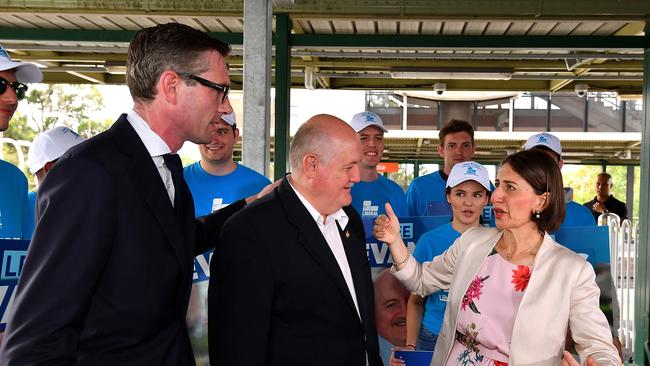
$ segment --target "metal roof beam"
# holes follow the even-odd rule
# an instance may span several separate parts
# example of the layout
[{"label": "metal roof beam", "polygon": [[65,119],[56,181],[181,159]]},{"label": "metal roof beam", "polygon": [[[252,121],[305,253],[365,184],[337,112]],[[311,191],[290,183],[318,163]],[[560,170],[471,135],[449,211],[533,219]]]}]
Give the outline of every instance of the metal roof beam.
[{"label": "metal roof beam", "polygon": [[[388,48],[401,49],[405,48],[458,49],[525,50],[541,49],[546,50],[595,50],[611,50],[624,51],[641,50],[645,47],[649,47],[647,37],[635,36],[487,36],[403,35],[360,35],[296,34],[292,34],[289,40],[292,47]],[[25,28],[0,28],[0,41],[64,41],[99,43],[129,42],[136,31],[117,30],[46,29]],[[243,45],[243,33],[232,33],[210,32],[209,35],[234,45]],[[457,56],[463,58],[462,53]]]},{"label": "metal roof beam", "polygon": [[348,47],[385,48],[401,49],[405,48],[458,49],[523,50],[541,49],[546,50],[568,49],[573,50],[641,50],[645,47],[649,47],[647,37],[635,36],[486,36],[482,36],[398,35],[361,35],[297,34],[290,37],[292,47],[337,47],[344,48]]},{"label": "metal roof beam", "polygon": [[[0,28],[0,41],[29,41],[33,42],[56,41],[64,42],[68,41],[77,42],[102,43],[111,43],[120,42],[128,44],[136,32],[131,30],[91,30],[69,29],[49,29],[27,28],[5,28]],[[207,34],[213,37],[234,45],[243,45],[243,33],[234,33],[208,32]]]}]

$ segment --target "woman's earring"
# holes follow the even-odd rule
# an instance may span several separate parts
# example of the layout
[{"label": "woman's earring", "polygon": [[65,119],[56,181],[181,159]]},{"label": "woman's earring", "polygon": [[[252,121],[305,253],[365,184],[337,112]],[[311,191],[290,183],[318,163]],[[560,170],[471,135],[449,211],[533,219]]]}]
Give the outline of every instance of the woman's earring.
[{"label": "woman's earring", "polygon": [[540,219],[540,212],[538,211],[536,211],[534,215],[536,219]]}]

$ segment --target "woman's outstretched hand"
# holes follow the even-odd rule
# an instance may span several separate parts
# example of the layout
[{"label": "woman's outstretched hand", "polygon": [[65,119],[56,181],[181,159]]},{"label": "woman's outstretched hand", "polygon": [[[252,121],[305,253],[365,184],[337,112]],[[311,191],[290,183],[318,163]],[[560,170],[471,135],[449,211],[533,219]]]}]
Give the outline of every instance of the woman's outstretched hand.
[{"label": "woman's outstretched hand", "polygon": [[[561,362],[561,366],[580,366],[580,365],[570,353],[566,351],[564,351],[564,356]],[[590,357],[588,357],[586,361],[586,366],[600,366],[600,364],[595,361]]]},{"label": "woman's outstretched hand", "polygon": [[391,203],[386,202],[385,207],[386,215],[383,214],[378,216],[375,221],[374,228],[374,235],[377,239],[390,245],[400,240],[401,240],[400,231],[400,226],[399,221],[394,212],[390,204]]}]

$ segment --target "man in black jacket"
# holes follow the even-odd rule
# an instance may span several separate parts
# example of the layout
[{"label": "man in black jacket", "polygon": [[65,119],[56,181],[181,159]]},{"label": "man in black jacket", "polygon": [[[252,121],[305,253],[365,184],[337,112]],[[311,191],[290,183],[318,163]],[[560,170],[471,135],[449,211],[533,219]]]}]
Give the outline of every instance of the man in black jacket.
[{"label": "man in black jacket", "polygon": [[596,221],[601,214],[608,212],[614,213],[620,217],[621,221],[628,218],[627,215],[627,207],[625,203],[615,198],[611,191],[613,184],[611,175],[605,172],[604,172],[597,175],[596,188],[597,194],[594,199],[583,204],[585,206],[589,209],[596,219]]},{"label": "man in black jacket", "polygon": [[227,95],[230,82],[224,58],[230,49],[227,45],[185,25],[170,23],[138,31],[129,45],[127,64],[127,81],[135,106],[119,118],[109,130],[74,147],[61,157],[42,182],[36,209],[38,222],[19,283],[2,350],[2,365],[195,365],[185,322],[185,317],[191,286],[194,256],[214,246],[225,220],[245,205],[243,200],[196,221],[191,194],[183,179],[180,158],[175,154],[185,141],[208,143],[222,115],[232,111]]},{"label": "man in black jacket", "polygon": [[226,224],[212,260],[209,293],[209,340],[211,365],[266,366],[308,365],[315,366],[376,366],[382,364],[378,354],[378,341],[375,323],[373,287],[361,219],[351,204],[350,187],[359,180],[360,143],[354,130],[343,121],[330,115],[317,115],[300,127],[291,143],[290,154],[292,172],[272,193],[233,216]]}]

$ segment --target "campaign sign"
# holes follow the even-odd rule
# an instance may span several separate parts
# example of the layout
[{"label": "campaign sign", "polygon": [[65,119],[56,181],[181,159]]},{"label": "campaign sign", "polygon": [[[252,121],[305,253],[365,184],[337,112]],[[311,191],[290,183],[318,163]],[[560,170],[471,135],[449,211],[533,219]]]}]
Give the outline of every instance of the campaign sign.
[{"label": "campaign sign", "polygon": [[427,216],[451,216],[452,212],[451,205],[446,201],[426,201],[427,209]]},{"label": "campaign sign", "polygon": [[[452,216],[452,211],[451,206],[448,202],[436,201],[427,201],[427,215],[432,216]],[[494,221],[493,206],[489,203],[483,208],[482,215],[482,222],[490,225],[488,226],[494,227]]]},{"label": "campaign sign", "polygon": [[[437,227],[445,224],[451,222],[451,216],[425,216],[421,217],[403,217],[399,218],[400,224],[401,236],[404,242],[412,253],[415,248],[415,246],[421,235]],[[373,234],[374,219],[362,219],[366,236],[366,246],[371,267],[389,267],[392,263],[388,246],[376,239]]]},{"label": "campaign sign", "polygon": [[583,227],[570,227],[562,228],[552,235],[555,241],[577,253],[586,256],[587,261],[595,267],[599,264],[604,263],[610,263],[610,256],[609,235],[607,226],[585,226]]},{"label": "campaign sign", "polygon": [[195,257],[194,264],[193,283],[205,281],[209,280],[210,276],[210,261],[214,250],[210,250],[200,255]]},{"label": "campaign sign", "polygon": [[0,313],[1,317],[0,324],[0,332],[5,330],[12,303],[14,298],[16,286],[26,258],[29,240],[22,240],[0,239],[0,248],[2,261],[0,269]]},{"label": "campaign sign", "polygon": [[427,351],[405,350],[401,350],[399,351],[395,351],[395,358],[402,360],[405,364],[405,366],[429,366],[431,362],[433,354],[433,351]]}]

